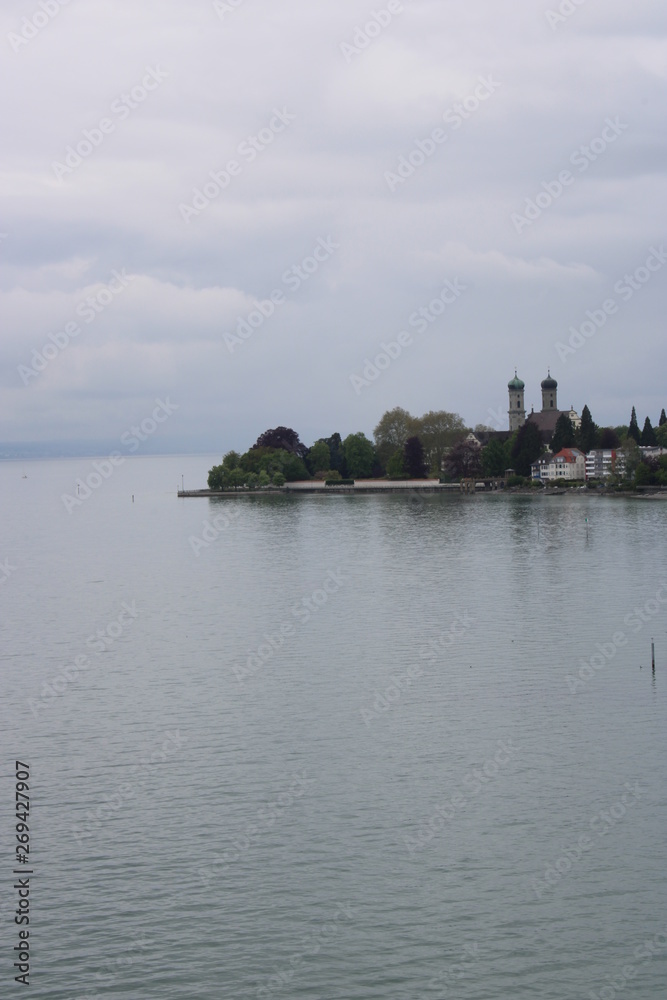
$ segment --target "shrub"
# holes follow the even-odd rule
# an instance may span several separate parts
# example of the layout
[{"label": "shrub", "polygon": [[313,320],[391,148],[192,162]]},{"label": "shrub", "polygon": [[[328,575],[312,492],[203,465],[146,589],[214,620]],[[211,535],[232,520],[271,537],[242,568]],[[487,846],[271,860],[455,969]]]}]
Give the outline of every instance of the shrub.
[{"label": "shrub", "polygon": [[507,478],[506,485],[509,488],[516,487],[524,485],[525,481],[525,477],[518,475],[513,475]]},{"label": "shrub", "polygon": [[325,481],[325,486],[353,486],[356,480],[352,479],[344,479],[341,478],[337,479],[329,479]]}]

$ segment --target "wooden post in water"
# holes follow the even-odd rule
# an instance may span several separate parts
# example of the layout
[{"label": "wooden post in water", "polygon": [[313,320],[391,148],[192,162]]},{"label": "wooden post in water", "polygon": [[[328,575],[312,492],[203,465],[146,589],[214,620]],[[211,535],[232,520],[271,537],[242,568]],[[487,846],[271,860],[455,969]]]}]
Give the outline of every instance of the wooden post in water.
[{"label": "wooden post in water", "polygon": [[651,642],[651,651],[652,657],[651,655],[652,667],[652,673],[655,674],[655,647],[654,640],[652,637]]}]

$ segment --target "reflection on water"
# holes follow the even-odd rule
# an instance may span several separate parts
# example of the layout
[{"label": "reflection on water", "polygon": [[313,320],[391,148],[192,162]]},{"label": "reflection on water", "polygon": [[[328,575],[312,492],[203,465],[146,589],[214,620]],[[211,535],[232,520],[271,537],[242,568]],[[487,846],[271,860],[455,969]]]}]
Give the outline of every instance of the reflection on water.
[{"label": "reflection on water", "polygon": [[[665,505],[601,497],[412,496],[264,497],[178,501],[175,483],[204,481],[206,458],[130,460],[84,505],[69,516],[59,498],[79,473],[74,462],[33,463],[23,483],[12,463],[0,467],[5,501],[0,553],[18,566],[2,586],[5,660],[1,683],[5,760],[27,755],[34,776],[35,912],[35,997],[239,997],[517,998],[600,995],[630,962],[637,970],[627,994],[650,1000],[664,996],[667,911],[662,884],[666,824],[664,788],[667,627],[663,608],[637,630],[623,622],[630,611],[654,597],[666,569]],[[621,628],[628,640],[579,690],[567,684]],[[91,665],[50,696],[63,669],[83,653]],[[131,626],[111,636],[123,602],[137,610]],[[624,803],[625,786],[639,783],[643,794]],[[657,675],[650,671],[650,636],[656,636]],[[636,958],[645,941],[654,942],[654,953]],[[107,637],[98,653],[91,643],[100,631]]]}]

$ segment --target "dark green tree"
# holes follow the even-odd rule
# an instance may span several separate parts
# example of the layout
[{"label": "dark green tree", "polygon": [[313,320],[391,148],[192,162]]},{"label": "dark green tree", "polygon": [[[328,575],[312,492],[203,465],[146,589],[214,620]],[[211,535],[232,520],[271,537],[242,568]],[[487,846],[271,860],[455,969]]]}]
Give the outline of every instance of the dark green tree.
[{"label": "dark green tree", "polygon": [[531,473],[531,466],[543,451],[543,447],[539,430],[534,422],[527,420],[519,429],[514,440],[511,451],[511,466],[519,476],[530,477]]},{"label": "dark green tree", "polygon": [[584,405],[581,416],[581,424],[576,433],[576,443],[578,448],[585,453],[587,453],[596,447],[599,439],[599,429],[593,420],[588,406]]},{"label": "dark green tree", "polygon": [[637,487],[642,486],[654,485],[657,481],[657,477],[648,463],[642,461],[637,464],[634,481]]},{"label": "dark green tree", "polygon": [[310,478],[309,474],[303,459],[295,454],[287,454],[281,463],[281,470],[285,476],[288,482],[306,480]]},{"label": "dark green tree", "polygon": [[561,449],[574,447],[576,439],[576,432],[573,424],[569,417],[566,413],[561,413],[557,420],[552,440],[550,446],[553,453],[557,454]]},{"label": "dark green tree", "polygon": [[663,423],[665,424],[660,425],[655,432],[658,445],[664,448],[667,447],[667,423]]},{"label": "dark green tree", "polygon": [[647,415],[641,436],[640,445],[647,447],[655,447],[657,444],[656,434],[651,424],[649,417]]},{"label": "dark green tree", "polygon": [[631,419],[628,431],[628,436],[632,438],[637,444],[640,444],[641,438],[641,433],[638,426],[635,407],[632,407]]},{"label": "dark green tree", "polygon": [[665,408],[663,408],[660,415],[659,422],[658,426],[663,426],[666,422],[667,424],[667,415],[665,412]]},{"label": "dark green tree", "polygon": [[487,446],[483,449],[482,456],[482,466],[484,475],[489,476],[502,476],[509,466],[510,462],[508,443],[492,437]]},{"label": "dark green tree", "polygon": [[621,444],[621,440],[616,430],[612,427],[607,427],[600,430],[599,445],[601,449],[613,450],[619,448]]},{"label": "dark green tree", "polygon": [[328,446],[330,451],[330,468],[331,470],[340,472],[342,478],[347,478],[347,469],[343,444],[340,434],[336,432],[328,438],[322,439]]},{"label": "dark green tree", "polygon": [[224,455],[222,465],[225,469],[230,471],[239,466],[241,456],[238,452],[231,450]]},{"label": "dark green tree", "polygon": [[429,469],[425,459],[424,450],[422,443],[419,437],[415,435],[408,438],[405,443],[404,448],[404,459],[405,469],[411,478],[416,479],[423,479],[427,478]]},{"label": "dark green tree", "polygon": [[391,479],[396,479],[407,478],[407,473],[405,467],[405,458],[403,449],[397,449],[387,463],[386,470],[387,476]]},{"label": "dark green tree", "polygon": [[349,478],[368,478],[372,475],[376,460],[375,450],[371,441],[361,431],[347,436],[343,443],[348,474]]}]

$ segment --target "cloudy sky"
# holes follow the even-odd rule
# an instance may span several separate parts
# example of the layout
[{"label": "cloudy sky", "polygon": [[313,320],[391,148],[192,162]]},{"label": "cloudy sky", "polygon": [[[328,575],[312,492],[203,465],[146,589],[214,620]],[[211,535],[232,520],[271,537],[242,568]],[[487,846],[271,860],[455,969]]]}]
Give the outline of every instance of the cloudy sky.
[{"label": "cloudy sky", "polygon": [[631,405],[655,421],[667,400],[664,323],[667,265],[665,132],[667,56],[667,8],[662,0],[319,0],[6,0],[1,9],[3,109],[1,418],[3,442],[87,441],[106,448],[151,415],[158,399],[177,407],[144,445],[145,450],[220,451],[248,447],[267,426],[294,426],[306,443],[335,431],[371,431],[384,411],[399,404],[417,415],[433,408],[457,411],[468,423],[507,427],[507,382],[516,368],[526,383],[526,404],[540,407],[539,383],[551,365],[562,407],[589,405],[598,424],[628,422]]}]

